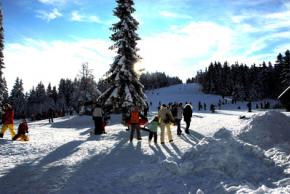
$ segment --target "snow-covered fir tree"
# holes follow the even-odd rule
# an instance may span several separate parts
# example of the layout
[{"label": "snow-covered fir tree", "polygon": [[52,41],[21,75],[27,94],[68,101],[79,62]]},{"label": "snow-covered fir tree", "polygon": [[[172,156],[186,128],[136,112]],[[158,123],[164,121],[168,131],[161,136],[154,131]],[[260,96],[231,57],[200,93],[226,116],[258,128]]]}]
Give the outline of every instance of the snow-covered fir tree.
[{"label": "snow-covered fir tree", "polygon": [[0,7],[0,110],[1,112],[2,103],[4,102],[5,94],[5,85],[3,76],[4,60],[3,49],[4,51],[4,37],[3,20],[3,14],[2,7]]},{"label": "snow-covered fir tree", "polygon": [[[101,94],[101,93],[98,88],[97,84],[94,78],[92,71],[89,67],[88,63],[83,63],[80,71],[77,78],[76,78],[73,83],[74,86],[74,90],[72,98],[72,104],[75,110],[78,112],[80,111],[80,107],[89,102],[96,101],[97,99]],[[87,106],[83,108],[87,109],[85,111],[86,113],[91,112],[91,108]]]},{"label": "snow-covered fir tree", "polygon": [[106,81],[110,86],[98,99],[102,104],[112,106],[115,111],[123,110],[135,104],[142,108],[142,107],[146,106],[145,97],[143,90],[143,86],[140,82],[137,74],[134,69],[134,66],[139,59],[140,61],[140,57],[137,53],[138,49],[137,47],[137,42],[140,38],[136,32],[139,24],[131,15],[135,12],[133,0],[116,0],[117,6],[114,11],[114,15],[120,19],[117,23],[113,24],[111,28],[113,32],[111,39],[115,43],[109,48],[117,51],[117,56],[115,57],[110,69],[107,73]]},{"label": "snow-covered fir tree", "polygon": [[26,103],[22,80],[17,77],[8,100],[9,102],[12,106],[15,112],[15,117],[17,118],[21,118],[19,117],[24,116],[25,112],[25,105]]}]

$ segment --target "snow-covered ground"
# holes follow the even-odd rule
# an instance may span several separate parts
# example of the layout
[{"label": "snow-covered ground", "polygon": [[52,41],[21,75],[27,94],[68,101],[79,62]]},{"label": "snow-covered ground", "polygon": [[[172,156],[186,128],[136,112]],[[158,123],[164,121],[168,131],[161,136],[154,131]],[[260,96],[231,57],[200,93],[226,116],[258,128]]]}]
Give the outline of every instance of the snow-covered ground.
[{"label": "snow-covered ground", "polygon": [[[134,140],[132,144],[128,143],[129,134],[120,123],[120,116],[113,114],[110,123],[106,128],[107,134],[100,136],[90,136],[89,132],[93,129],[92,117],[82,116],[65,117],[56,119],[54,124],[48,124],[47,120],[29,123],[30,130],[29,134],[31,141],[27,142],[11,142],[8,131],[0,142],[0,193],[6,194],[71,193],[93,194],[98,193],[132,193],[147,194],[158,193],[162,194],[183,193],[290,193],[290,115],[276,111],[259,111],[255,110],[251,113],[247,113],[245,103],[240,103],[236,105],[224,105],[222,109],[213,114],[207,111],[199,112],[195,109],[191,125],[191,135],[183,134],[180,138],[176,134],[176,126],[172,127],[174,143],[158,144],[148,144],[148,132],[142,131],[143,141]],[[191,101],[196,108],[198,101],[209,103],[217,103],[220,97],[201,93],[198,85],[191,84],[189,85],[179,85],[147,92],[148,99],[153,103],[150,114],[152,117],[155,113],[159,103]],[[241,110],[237,110],[237,106],[241,106]],[[245,119],[240,119],[241,114]],[[185,123],[181,122],[184,128]]]}]

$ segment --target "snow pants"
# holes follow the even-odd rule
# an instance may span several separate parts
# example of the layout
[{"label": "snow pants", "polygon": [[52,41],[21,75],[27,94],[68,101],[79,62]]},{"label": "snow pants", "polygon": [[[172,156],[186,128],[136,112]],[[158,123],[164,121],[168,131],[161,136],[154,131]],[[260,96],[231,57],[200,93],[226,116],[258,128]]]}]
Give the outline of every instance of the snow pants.
[{"label": "snow pants", "polygon": [[188,134],[189,132],[189,130],[191,122],[191,118],[188,118],[184,120],[186,124],[185,132]]},{"label": "snow pants", "polygon": [[177,135],[181,135],[182,131],[181,130],[181,119],[175,119],[175,120],[177,127]]},{"label": "snow pants", "polygon": [[94,129],[95,134],[102,134],[104,132],[102,124],[102,117],[95,117],[93,118],[95,126],[95,131]]},{"label": "snow pants", "polygon": [[9,128],[10,133],[12,137],[13,138],[16,134],[14,130],[14,124],[3,124],[1,132],[2,137],[8,128]]},{"label": "snow pants", "polygon": [[141,140],[141,135],[140,128],[139,124],[131,124],[131,128],[130,126],[131,130],[130,137],[130,141],[132,142],[134,136],[135,130],[137,134],[137,139],[140,140]]},{"label": "snow pants", "polygon": [[161,143],[164,143],[164,132],[166,127],[167,130],[168,140],[171,141],[173,140],[172,137],[171,129],[170,128],[171,124],[169,123],[170,124],[161,123],[160,127],[161,131],[160,137]]},{"label": "snow pants", "polygon": [[149,131],[149,141],[150,143],[153,137],[154,137],[154,143],[157,143],[157,132],[155,132]]}]

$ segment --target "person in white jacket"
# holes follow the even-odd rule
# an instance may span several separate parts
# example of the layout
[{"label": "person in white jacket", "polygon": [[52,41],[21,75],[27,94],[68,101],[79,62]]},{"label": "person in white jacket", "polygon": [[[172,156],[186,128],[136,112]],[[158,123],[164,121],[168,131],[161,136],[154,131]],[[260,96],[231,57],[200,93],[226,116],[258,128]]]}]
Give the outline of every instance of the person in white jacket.
[{"label": "person in white jacket", "polygon": [[176,113],[175,122],[177,126],[177,135],[181,135],[182,134],[181,127],[181,122],[183,114],[183,104],[181,103],[180,102],[176,108]]}]

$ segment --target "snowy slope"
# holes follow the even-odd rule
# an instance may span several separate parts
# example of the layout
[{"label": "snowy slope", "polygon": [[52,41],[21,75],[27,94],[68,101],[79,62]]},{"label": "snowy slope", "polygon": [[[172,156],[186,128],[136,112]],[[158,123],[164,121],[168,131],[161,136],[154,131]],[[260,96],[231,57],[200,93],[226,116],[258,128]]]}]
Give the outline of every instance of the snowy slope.
[{"label": "snowy slope", "polygon": [[[172,127],[174,143],[158,144],[148,144],[148,132],[142,131],[143,140],[139,142],[128,143],[129,134],[119,122],[121,117],[113,114],[110,124],[106,128],[107,134],[100,136],[88,136],[93,127],[92,118],[85,116],[76,116],[55,119],[55,124],[48,124],[47,120],[29,123],[31,141],[26,143],[9,141],[10,133],[5,134],[4,139],[0,140],[0,193],[6,194],[13,193],[29,194],[38,193],[135,193],[143,194],[160,193],[278,193],[290,193],[290,137],[290,116],[272,111],[268,112],[256,111],[249,113],[242,109],[238,111],[231,105],[226,105],[223,110],[219,110],[214,114],[205,111],[201,112],[195,111],[191,126],[191,135],[176,136],[176,127]],[[207,103],[214,103],[219,100],[219,96],[201,94],[198,85],[191,84],[186,86],[180,85],[162,89],[147,93],[148,99],[153,102],[151,117],[155,113],[159,100],[163,103],[176,101],[180,102],[191,101],[194,105],[201,99]],[[240,115],[244,115],[247,119],[239,119]],[[277,133],[281,134],[274,136],[273,142],[270,137]],[[182,121],[182,127],[186,125]],[[241,102],[241,106],[246,104]]]}]

